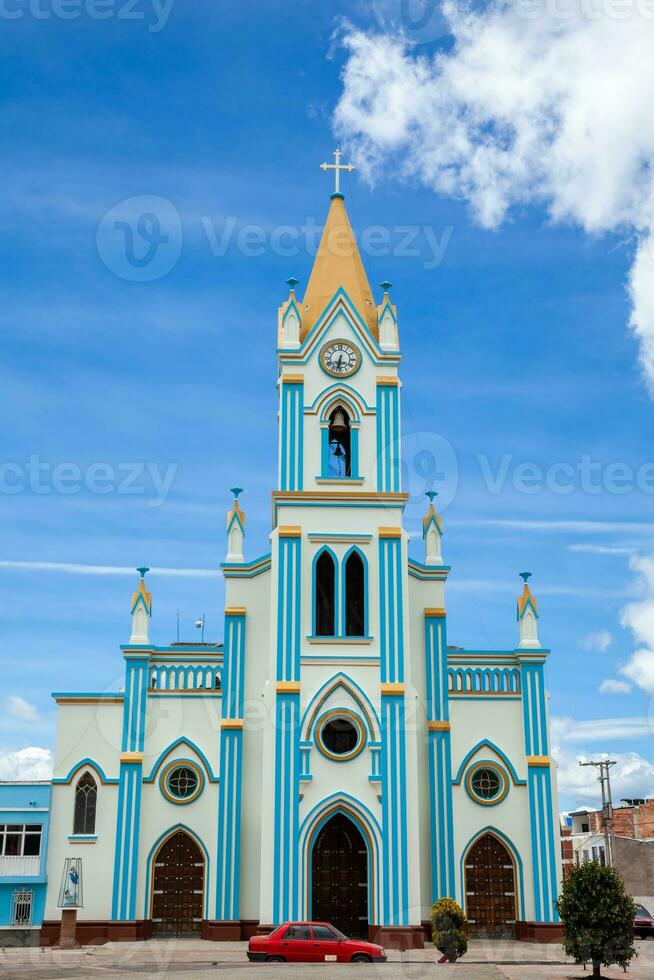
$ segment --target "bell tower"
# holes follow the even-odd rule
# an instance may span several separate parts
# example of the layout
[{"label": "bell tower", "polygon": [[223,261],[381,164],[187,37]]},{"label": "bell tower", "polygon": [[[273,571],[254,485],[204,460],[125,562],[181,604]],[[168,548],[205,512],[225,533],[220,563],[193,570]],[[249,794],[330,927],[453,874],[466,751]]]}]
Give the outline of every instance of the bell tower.
[{"label": "bell tower", "polygon": [[[345,779],[348,798],[361,800],[380,832],[376,842],[371,828],[369,857],[378,877],[369,883],[369,919],[376,929],[407,930],[420,920],[417,843],[407,829],[417,821],[417,754],[405,725],[405,685],[409,685],[407,544],[401,520],[407,497],[401,489],[399,344],[396,309],[390,298],[391,283],[381,283],[381,302],[375,301],[347,212],[339,178],[354,167],[342,164],[339,150],[333,163],[322,167],[335,173],[335,186],[316,257],[301,300],[298,279],[288,279],[290,290],[278,317],[279,419],[278,487],[273,493],[271,637],[271,715],[276,720],[274,741],[269,739],[264,768],[274,775],[274,785],[263,782],[276,810],[262,841],[262,921],[273,923],[310,916],[312,901],[302,834],[321,796],[342,793]],[[307,703],[324,684],[344,675],[363,692],[371,707],[372,728],[368,734],[361,720],[361,745],[348,766],[338,765],[338,755],[321,748],[321,737],[306,727]],[[356,823],[360,818],[343,803],[344,812]],[[352,746],[359,736],[350,732]]]}]

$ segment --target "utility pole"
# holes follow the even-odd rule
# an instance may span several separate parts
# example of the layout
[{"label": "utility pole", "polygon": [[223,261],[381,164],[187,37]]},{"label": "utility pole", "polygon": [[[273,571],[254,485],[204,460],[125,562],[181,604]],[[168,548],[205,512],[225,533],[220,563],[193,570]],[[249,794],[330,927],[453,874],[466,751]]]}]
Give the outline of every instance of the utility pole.
[{"label": "utility pole", "polygon": [[599,781],[601,786],[605,847],[605,858],[607,866],[613,866],[613,831],[614,825],[610,778],[610,768],[617,764],[615,760],[603,760],[599,761],[580,762],[579,766],[593,766],[599,769]]}]

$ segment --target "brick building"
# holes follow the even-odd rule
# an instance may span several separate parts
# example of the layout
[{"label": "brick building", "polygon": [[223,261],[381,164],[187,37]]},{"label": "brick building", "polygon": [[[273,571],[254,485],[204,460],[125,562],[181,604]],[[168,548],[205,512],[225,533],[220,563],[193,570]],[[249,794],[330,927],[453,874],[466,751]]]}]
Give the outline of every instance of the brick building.
[{"label": "brick building", "polygon": [[[614,864],[623,876],[627,888],[633,895],[642,899],[654,895],[654,799],[631,799],[621,801],[621,805],[613,809],[613,850]],[[568,815],[562,822],[561,837],[563,875],[565,876],[572,866],[588,861],[605,862],[604,816],[602,810],[580,810]]]}]

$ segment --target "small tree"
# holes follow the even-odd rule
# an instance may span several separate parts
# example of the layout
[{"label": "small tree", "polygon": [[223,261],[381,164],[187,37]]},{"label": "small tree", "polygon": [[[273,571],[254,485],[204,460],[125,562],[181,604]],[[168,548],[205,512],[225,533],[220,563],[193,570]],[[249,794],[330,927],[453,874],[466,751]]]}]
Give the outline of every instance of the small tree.
[{"label": "small tree", "polygon": [[449,898],[441,898],[433,905],[431,917],[433,942],[437,949],[445,955],[450,963],[454,963],[456,959],[464,955],[468,946],[467,937],[463,929],[465,922],[465,916],[460,906],[453,900]]},{"label": "small tree", "polygon": [[615,868],[603,866],[594,862],[588,862],[572,869],[564,881],[557,906],[564,928],[563,949],[579,963],[593,962],[593,978],[601,978],[601,966],[620,965],[625,970],[636,953],[634,945],[634,926],[635,906],[633,900],[626,892],[623,880]]}]

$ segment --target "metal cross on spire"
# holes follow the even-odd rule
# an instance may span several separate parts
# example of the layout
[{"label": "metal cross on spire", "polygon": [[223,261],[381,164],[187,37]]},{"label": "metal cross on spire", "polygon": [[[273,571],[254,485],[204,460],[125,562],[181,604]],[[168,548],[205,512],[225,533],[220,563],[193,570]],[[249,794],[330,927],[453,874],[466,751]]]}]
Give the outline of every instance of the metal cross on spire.
[{"label": "metal cross on spire", "polygon": [[341,171],[353,172],[356,169],[354,165],[350,164],[341,164],[340,160],[341,160],[342,153],[339,146],[333,154],[335,160],[335,164],[329,164],[325,162],[320,165],[321,169],[325,171],[331,170],[335,170],[335,193],[340,193],[340,175]]}]

